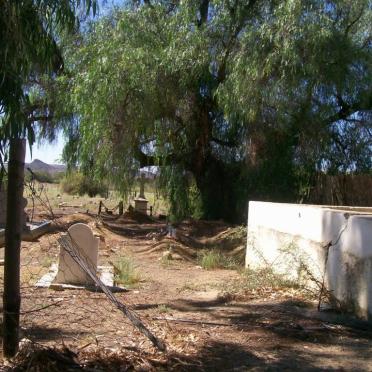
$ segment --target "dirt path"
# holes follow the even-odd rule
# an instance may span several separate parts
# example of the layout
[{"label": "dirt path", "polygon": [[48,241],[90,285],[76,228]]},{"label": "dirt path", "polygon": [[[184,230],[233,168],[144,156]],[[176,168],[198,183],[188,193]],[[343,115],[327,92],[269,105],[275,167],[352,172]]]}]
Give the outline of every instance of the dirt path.
[{"label": "dirt path", "polygon": [[183,340],[180,353],[184,347],[195,367],[207,370],[316,370],[365,371],[372,370],[372,327],[368,330],[351,328],[337,324],[338,319],[318,314],[314,306],[299,300],[290,293],[247,294],[236,298],[227,291],[229,282],[239,279],[239,274],[232,270],[204,270],[197,266],[182,262],[176,262],[167,267],[160,265],[158,256],[145,256],[136,252],[141,243],[134,240],[125,242],[129,253],[147,279],[140,292],[126,295],[127,300],[147,319],[167,318],[172,320],[156,320],[157,324],[167,327],[168,331],[167,337],[172,344],[174,337]]},{"label": "dirt path", "polygon": [[[153,332],[167,343],[169,355],[161,356],[152,346],[106,299],[102,293],[75,290],[58,292],[46,289],[24,288],[23,294],[22,336],[45,345],[64,345],[78,353],[104,349],[114,353],[133,352],[141,361],[146,360],[147,369],[227,371],[265,370],[270,371],[290,371],[294,370],[315,371],[329,370],[336,371],[372,371],[372,326],[358,322],[349,323],[339,316],[317,312],[314,305],[300,297],[295,290],[270,290],[242,291],[236,286],[242,276],[235,270],[203,270],[197,263],[183,260],[162,260],[162,252],[149,252],[145,250],[155,244],[150,230],[142,231],[141,226],[129,225],[124,227],[124,234],[120,235],[101,227],[97,228],[102,238],[99,261],[104,264],[122,257],[130,257],[141,277],[140,283],[128,292],[117,294],[118,298],[136,311]],[[42,237],[39,243],[24,243],[23,249],[33,253],[46,251],[48,246],[51,262],[57,258],[56,240],[58,233]],[[30,310],[47,306],[45,310],[30,312]],[[162,360],[161,366],[147,361]],[[165,226],[160,224],[152,228],[160,230]],[[121,370],[108,367],[101,370]]]}]

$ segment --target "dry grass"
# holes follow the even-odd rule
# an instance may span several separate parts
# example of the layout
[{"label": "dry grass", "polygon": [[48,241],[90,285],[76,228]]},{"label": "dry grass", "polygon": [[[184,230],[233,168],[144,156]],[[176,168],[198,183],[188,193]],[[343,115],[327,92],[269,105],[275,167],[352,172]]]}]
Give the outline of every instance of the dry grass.
[{"label": "dry grass", "polygon": [[[44,201],[48,200],[50,205],[54,209],[61,208],[59,204],[65,203],[69,206],[76,206],[76,208],[93,213],[98,213],[99,201],[103,201],[106,206],[110,209],[115,207],[122,198],[118,192],[111,190],[107,199],[99,196],[94,197],[90,197],[86,194],[82,196],[68,194],[63,192],[59,184],[37,183],[35,187],[36,192]],[[153,206],[153,214],[168,214],[168,205],[166,201],[153,190],[149,190],[145,192],[145,196],[149,202],[149,206]],[[28,209],[33,207],[31,194],[29,189],[25,187],[25,196],[28,201]],[[134,192],[124,206],[125,210],[131,203],[133,206]],[[41,204],[39,200],[35,200],[35,207],[42,208]]]},{"label": "dry grass", "polygon": [[126,257],[120,257],[114,264],[115,283],[120,284],[132,287],[138,284],[141,280],[141,276],[134,265],[132,260]]},{"label": "dry grass", "polygon": [[279,274],[275,273],[271,267],[267,267],[255,270],[247,268],[242,273],[243,283],[245,288],[249,289],[272,288],[294,288],[296,289],[300,287],[298,283],[295,281],[287,279],[284,274]]},{"label": "dry grass", "polygon": [[203,251],[198,254],[198,259],[199,263],[202,268],[207,270],[220,269],[236,269],[239,265],[238,261],[234,257],[226,255],[221,252],[217,250],[210,250]]}]

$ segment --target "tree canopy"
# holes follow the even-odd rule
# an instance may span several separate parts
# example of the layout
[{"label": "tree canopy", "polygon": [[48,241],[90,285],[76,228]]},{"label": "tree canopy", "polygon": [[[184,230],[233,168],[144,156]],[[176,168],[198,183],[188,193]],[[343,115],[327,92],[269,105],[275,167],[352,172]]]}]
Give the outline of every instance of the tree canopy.
[{"label": "tree canopy", "polygon": [[138,166],[161,165],[163,185],[171,202],[173,215],[180,216],[190,214],[197,203],[203,217],[214,218],[240,219],[248,197],[284,201],[295,201],[302,197],[314,174],[319,171],[338,172],[369,172],[371,168],[371,111],[372,107],[371,42],[372,11],[369,0],[284,0],[214,0],[126,2],[124,6],[95,22],[69,42],[64,50],[68,75],[59,79],[59,102],[73,118],[65,128],[69,141],[63,155],[70,164],[78,162],[86,173],[109,179],[122,190],[127,189]]},{"label": "tree canopy", "polygon": [[72,0],[68,1],[46,0],[30,0],[20,1],[0,0],[0,46],[0,154],[4,155],[6,140],[12,137],[28,136],[32,144],[34,140],[34,131],[33,124],[38,121],[43,123],[50,114],[51,105],[46,101],[46,96],[43,92],[43,86],[48,80],[41,75],[47,74],[51,77],[63,69],[63,60],[57,42],[57,34],[66,30],[71,31],[77,24],[77,14],[79,10],[89,13],[91,9],[96,12],[96,1],[88,0]]}]

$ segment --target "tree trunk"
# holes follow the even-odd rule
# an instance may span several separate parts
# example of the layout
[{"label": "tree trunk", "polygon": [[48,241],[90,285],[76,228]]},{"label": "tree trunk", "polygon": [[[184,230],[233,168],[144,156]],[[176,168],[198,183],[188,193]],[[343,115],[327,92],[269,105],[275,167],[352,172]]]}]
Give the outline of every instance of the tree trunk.
[{"label": "tree trunk", "polygon": [[21,238],[23,227],[23,197],[24,167],[26,143],[24,139],[17,138],[10,141],[10,148],[8,169],[7,208],[7,213],[5,233],[4,287],[3,300],[4,307],[3,322],[3,351],[5,357],[13,357],[18,350],[19,336],[19,328],[20,306],[21,302],[20,293],[20,252]]}]

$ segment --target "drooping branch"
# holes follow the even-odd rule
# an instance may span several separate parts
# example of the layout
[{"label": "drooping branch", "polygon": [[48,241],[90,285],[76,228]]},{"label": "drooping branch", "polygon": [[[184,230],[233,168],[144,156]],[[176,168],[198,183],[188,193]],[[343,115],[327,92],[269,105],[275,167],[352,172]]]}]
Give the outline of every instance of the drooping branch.
[{"label": "drooping branch", "polygon": [[336,98],[339,109],[337,112],[324,119],[323,122],[326,126],[332,123],[334,123],[340,120],[348,120],[352,114],[362,111],[368,110],[367,106],[358,101],[351,104],[347,103],[340,94],[337,94],[335,98]]},{"label": "drooping branch", "polygon": [[234,147],[238,146],[238,145],[237,141],[228,140],[224,140],[214,137],[212,137],[211,140],[216,143],[223,146],[230,147]]},{"label": "drooping branch", "polygon": [[201,3],[199,9],[200,14],[200,18],[198,20],[198,26],[200,27],[205,24],[207,23],[208,18],[209,6],[210,0],[201,0]]},{"label": "drooping branch", "polygon": [[250,0],[247,5],[244,6],[244,10],[243,14],[238,21],[236,21],[237,13],[237,9],[239,2],[235,0],[235,4],[229,8],[229,10],[231,17],[230,32],[230,36],[226,45],[225,46],[225,52],[217,73],[217,80],[220,84],[225,80],[226,76],[226,67],[228,59],[233,49],[238,38],[239,33],[241,32],[245,25],[247,20],[244,14],[252,10],[258,0]]}]

